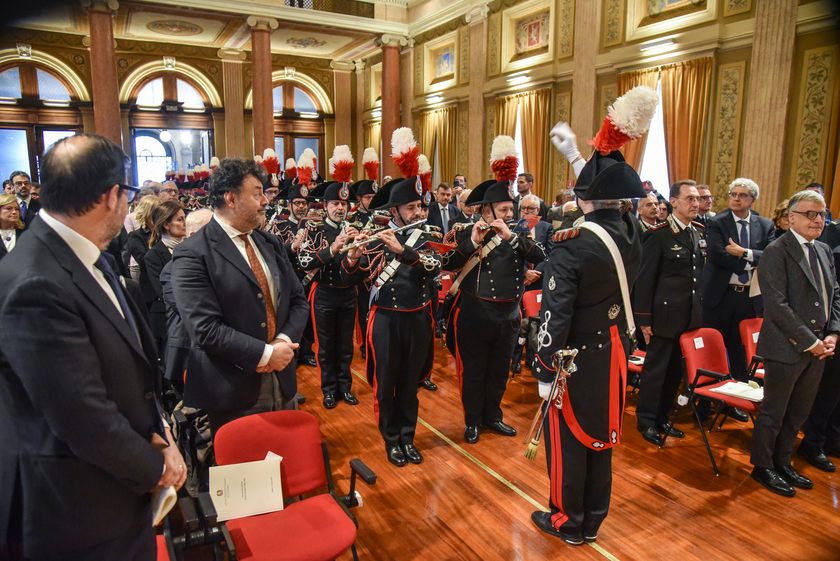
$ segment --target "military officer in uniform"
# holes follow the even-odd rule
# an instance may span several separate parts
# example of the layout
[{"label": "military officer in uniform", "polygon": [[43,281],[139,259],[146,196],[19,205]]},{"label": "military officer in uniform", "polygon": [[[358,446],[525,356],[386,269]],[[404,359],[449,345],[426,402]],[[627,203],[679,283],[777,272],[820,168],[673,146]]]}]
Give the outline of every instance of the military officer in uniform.
[{"label": "military officer in uniform", "polygon": [[643,239],[643,260],[635,291],[636,317],[647,344],[645,361],[642,368],[640,390],[636,409],[637,427],[645,440],[660,446],[664,441],[662,434],[683,438],[684,433],[670,425],[669,418],[682,377],[682,355],[678,339],[686,331],[702,326],[701,294],[698,286],[706,256],[704,226],[695,220],[699,206],[699,194],[693,180],[681,180],[670,187],[670,201],[675,211],[664,222],[649,228]]},{"label": "military officer in uniform", "polygon": [[[423,460],[414,443],[419,404],[417,394],[421,375],[434,334],[428,282],[441,272],[440,256],[433,254],[420,254],[415,249],[431,238],[420,228],[410,228],[397,233],[392,230],[413,224],[419,220],[422,192],[419,177],[415,176],[384,185],[376,194],[371,203],[372,209],[390,209],[393,217],[390,227],[377,234],[379,241],[349,251],[342,267],[343,275],[360,280],[367,271],[369,279],[375,279],[371,292],[371,306],[367,326],[367,378],[374,391],[374,410],[380,432],[384,440],[389,462],[399,467],[409,462],[419,464]],[[367,234],[359,234],[357,241],[367,239]]]},{"label": "military officer in uniform", "polygon": [[544,249],[531,236],[514,234],[510,223],[514,212],[513,206],[517,193],[515,180],[487,181],[477,186],[466,201],[467,205],[481,205],[481,218],[458,234],[456,248],[443,256],[444,270],[455,272],[463,268],[473,258],[476,262],[463,279],[459,292],[449,314],[446,335],[447,346],[455,357],[465,421],[465,439],[467,443],[476,443],[479,438],[479,425],[505,436],[515,436],[516,430],[503,422],[501,403],[506,387],[510,362],[521,320],[520,303],[524,288],[526,262],[539,263],[545,259]]},{"label": "military officer in uniform", "polygon": [[314,332],[317,362],[320,374],[324,408],[331,409],[336,407],[338,398],[350,405],[358,404],[357,398],[351,393],[352,379],[350,368],[353,356],[353,335],[356,313],[356,288],[341,275],[341,263],[345,257],[339,252],[348,240],[358,234],[357,230],[346,223],[345,218],[353,195],[348,183],[333,182],[321,184],[313,190],[313,198],[323,198],[326,206],[326,215],[319,225],[305,229],[297,254],[297,261],[300,269],[305,272],[304,285],[309,285],[308,295]]},{"label": "military officer in uniform", "polygon": [[[363,228],[368,225],[373,214],[370,208],[370,203],[379,188],[375,180],[366,179],[355,183],[351,187],[359,202],[357,208],[348,214],[347,220],[351,223],[357,223]],[[364,283],[356,284],[357,296],[357,320],[360,327],[361,337],[360,349],[362,358],[366,358],[366,331],[367,317],[369,310],[370,290]]]}]

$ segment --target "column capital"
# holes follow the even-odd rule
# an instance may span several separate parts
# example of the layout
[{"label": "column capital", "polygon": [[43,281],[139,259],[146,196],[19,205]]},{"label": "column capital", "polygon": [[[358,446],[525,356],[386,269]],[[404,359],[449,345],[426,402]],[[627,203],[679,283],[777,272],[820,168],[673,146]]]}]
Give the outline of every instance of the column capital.
[{"label": "column capital", "polygon": [[364,60],[360,59],[355,61],[354,62],[356,72],[362,72],[365,68],[366,64]]},{"label": "column capital", "polygon": [[472,7],[470,11],[465,15],[465,19],[466,23],[471,24],[475,24],[480,22],[487,18],[490,11],[489,4],[479,4],[479,5]]},{"label": "column capital", "polygon": [[120,6],[117,0],[80,0],[81,5],[89,11],[108,13],[114,15]]},{"label": "column capital", "polygon": [[330,63],[331,68],[335,70],[342,71],[347,71],[347,72],[355,70],[356,65],[351,61],[332,60]]},{"label": "column capital", "polygon": [[243,62],[246,58],[245,52],[239,49],[231,48],[223,48],[218,50],[217,56],[225,62],[230,62],[239,63]]},{"label": "column capital", "polygon": [[400,35],[392,35],[385,33],[375,39],[375,44],[380,47],[387,46],[392,46],[396,47],[408,45],[409,41],[408,37]]},{"label": "column capital", "polygon": [[274,18],[259,16],[249,16],[246,21],[248,25],[252,28],[252,31],[271,31],[277,29],[279,26],[279,22]]}]

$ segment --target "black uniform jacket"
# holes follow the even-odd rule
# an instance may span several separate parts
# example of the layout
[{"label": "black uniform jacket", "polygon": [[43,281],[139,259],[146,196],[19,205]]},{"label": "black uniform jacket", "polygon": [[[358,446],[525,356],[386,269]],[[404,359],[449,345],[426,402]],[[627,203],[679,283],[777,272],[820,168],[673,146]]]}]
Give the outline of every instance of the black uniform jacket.
[{"label": "black uniform jacket", "polygon": [[705,238],[701,233],[705,228],[699,223],[692,221],[692,228],[681,229],[670,214],[666,221],[648,229],[643,236],[643,252],[642,263],[635,289],[635,314],[639,325],[651,327],[654,335],[667,338],[677,338],[686,330],[698,328],[702,323],[701,293],[698,284],[701,277],[706,255]]},{"label": "black uniform jacket", "polygon": [[321,240],[326,241],[326,246],[315,253],[299,250],[297,254],[297,260],[300,270],[305,271],[307,278],[311,272],[316,271],[311,279],[312,284],[318,283],[335,288],[346,288],[352,286],[346,278],[342,278],[341,271],[341,265],[344,260],[344,255],[339,253],[332,255],[330,246],[340,234],[340,227],[327,217],[320,225],[307,231],[307,237],[303,239],[303,244],[316,242]]},{"label": "black uniform jacket", "polygon": [[[533,376],[544,383],[554,380],[553,355],[557,350],[576,348],[579,352],[576,359],[577,371],[568,378],[562,408],[564,418],[579,441],[594,451],[616,445],[620,438],[629,343],[623,300],[614,262],[609,250],[595,234],[585,229],[573,229],[558,232],[544,275],[541,320],[537,355],[538,361],[533,370]],[[621,254],[630,290],[638,276],[642,250],[638,220],[630,214],[621,214],[616,210],[596,210],[585,215],[585,220],[596,222],[606,229],[615,242]]]}]

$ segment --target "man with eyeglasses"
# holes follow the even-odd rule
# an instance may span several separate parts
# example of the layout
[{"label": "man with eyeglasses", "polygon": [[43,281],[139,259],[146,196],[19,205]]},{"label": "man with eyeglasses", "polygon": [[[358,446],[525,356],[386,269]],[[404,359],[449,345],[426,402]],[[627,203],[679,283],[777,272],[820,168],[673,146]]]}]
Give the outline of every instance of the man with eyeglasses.
[{"label": "man with eyeglasses", "polygon": [[708,220],[717,214],[711,210],[715,198],[712,194],[708,185],[697,185],[697,189],[699,197],[699,209],[696,221],[700,223],[705,227]]},{"label": "man with eyeglasses", "polygon": [[20,171],[14,171],[10,176],[10,180],[13,186],[21,212],[20,219],[24,223],[24,228],[28,228],[34,218],[37,214],[41,207],[40,202],[31,198],[31,182],[30,177],[26,172]]},{"label": "man with eyeglasses", "polygon": [[[674,400],[682,378],[682,356],[678,339],[686,331],[700,327],[702,322],[701,296],[698,283],[706,258],[705,228],[695,220],[699,206],[698,191],[693,180],[681,180],[670,187],[670,202],[675,210],[665,221],[648,229],[643,239],[642,265],[635,286],[635,312],[637,321],[647,346],[647,353],[641,374],[640,390],[636,409],[637,427],[644,439],[656,445],[663,445],[662,433],[679,439],[685,436],[683,432],[671,426],[669,417],[674,407]],[[655,198],[650,196],[640,201],[651,201]]]},{"label": "man with eyeglasses", "polygon": [[[827,235],[828,226],[833,223],[833,218],[830,209],[826,208],[826,213],[823,230],[817,240],[828,244]],[[825,196],[823,186],[819,183],[813,182],[806,185],[805,190],[813,191],[819,194],[825,199]]]},{"label": "man with eyeglasses", "polygon": [[[773,221],[760,216],[751,209],[759,195],[758,185],[749,179],[739,177],[731,183],[729,191],[729,208],[708,221],[707,234],[709,252],[700,287],[703,298],[703,326],[716,329],[723,335],[729,358],[730,372],[735,380],[745,381],[747,374],[744,352],[739,331],[740,322],[746,319],[755,318],[764,306],[761,295],[750,297],[750,290],[755,270],[759,264],[764,250],[775,238],[775,227]],[[748,419],[747,415],[735,409],[733,417],[745,423]]]},{"label": "man with eyeglasses", "polygon": [[162,202],[173,201],[178,201],[179,193],[177,186],[174,182],[167,182],[162,185],[159,193],[159,197]]},{"label": "man with eyeglasses", "polygon": [[840,288],[837,283],[834,259],[828,246],[816,240],[823,230],[826,207],[821,194],[808,190],[803,190],[791,197],[789,203],[790,229],[766,250],[758,274],[766,305],[756,353],[764,358],[764,397],[755,422],[750,460],[754,467],[751,476],[773,493],[789,497],[796,494],[794,487],[810,490],[815,484],[792,467],[791,458],[800,428],[808,416],[817,394],[827,357],[834,354],[840,327]]}]

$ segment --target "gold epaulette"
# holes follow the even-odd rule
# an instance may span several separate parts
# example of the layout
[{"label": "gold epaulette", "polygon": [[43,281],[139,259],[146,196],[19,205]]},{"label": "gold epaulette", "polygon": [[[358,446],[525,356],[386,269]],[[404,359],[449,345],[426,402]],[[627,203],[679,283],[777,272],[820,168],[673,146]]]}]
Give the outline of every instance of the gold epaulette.
[{"label": "gold epaulette", "polygon": [[580,228],[570,228],[568,229],[560,230],[553,234],[552,239],[555,243],[561,242],[578,237],[580,233]]},{"label": "gold epaulette", "polygon": [[668,225],[669,224],[665,221],[653,225],[649,227],[649,230],[657,230],[662,228]]}]

